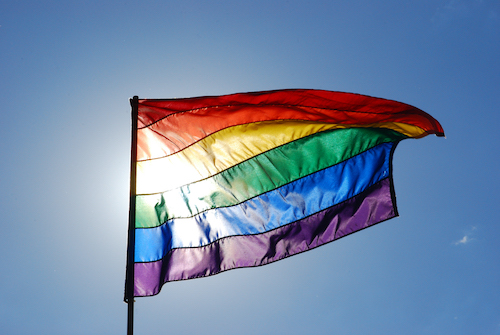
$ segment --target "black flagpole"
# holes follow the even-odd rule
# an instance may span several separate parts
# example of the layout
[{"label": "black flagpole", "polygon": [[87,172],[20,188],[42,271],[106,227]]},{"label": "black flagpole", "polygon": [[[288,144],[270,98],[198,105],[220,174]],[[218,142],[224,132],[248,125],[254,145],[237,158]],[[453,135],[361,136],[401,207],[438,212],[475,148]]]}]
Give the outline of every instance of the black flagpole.
[{"label": "black flagpole", "polygon": [[127,254],[126,280],[125,283],[125,295],[124,300],[128,305],[127,335],[133,335],[134,300],[134,260],[135,238],[135,224],[136,208],[135,204],[136,192],[137,139],[138,104],[138,96],[134,96],[130,101],[132,111],[131,112],[132,125],[131,140],[131,157],[130,180],[130,193],[129,216],[128,241]]}]

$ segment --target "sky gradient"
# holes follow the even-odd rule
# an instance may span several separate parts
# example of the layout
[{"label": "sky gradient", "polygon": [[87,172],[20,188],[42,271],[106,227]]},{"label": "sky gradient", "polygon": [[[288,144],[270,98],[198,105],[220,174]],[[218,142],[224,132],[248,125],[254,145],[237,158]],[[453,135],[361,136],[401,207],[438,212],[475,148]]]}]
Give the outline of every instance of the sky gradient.
[{"label": "sky gradient", "polygon": [[127,305],[123,303],[127,234],[130,151],[130,98],[171,98],[290,88],[308,88],[359,93],[408,103],[428,112],[442,124],[447,139],[432,136],[401,142],[394,155],[394,180],[400,216],[319,248],[260,268],[231,270],[213,277],[165,284],[159,296],[135,299],[135,334],[500,334],[500,221],[497,214],[500,162],[498,153],[500,114],[500,2],[493,0],[366,1],[255,1],[0,1],[0,97],[2,101],[0,141],[0,210],[2,214],[0,241],[0,329],[2,334],[126,334]]}]

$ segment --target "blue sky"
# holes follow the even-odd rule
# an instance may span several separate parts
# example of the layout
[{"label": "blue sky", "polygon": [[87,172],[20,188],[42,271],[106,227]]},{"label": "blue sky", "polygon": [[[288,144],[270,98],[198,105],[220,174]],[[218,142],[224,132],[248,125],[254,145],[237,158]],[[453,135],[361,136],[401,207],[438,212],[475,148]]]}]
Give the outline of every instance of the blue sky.
[{"label": "blue sky", "polygon": [[1,101],[0,162],[0,227],[0,327],[2,334],[125,334],[127,309],[123,301],[127,232],[130,140],[130,97],[169,98],[287,88],[312,88],[360,93],[410,103],[433,115],[444,126],[447,139],[432,137],[401,142],[394,157],[394,177],[400,217],[316,249],[261,268],[234,270],[208,278],[166,284],[158,296],[136,299],[135,334],[500,334],[500,222],[498,216],[500,93],[500,1],[488,0],[374,1],[4,1],[0,2],[0,95]]}]

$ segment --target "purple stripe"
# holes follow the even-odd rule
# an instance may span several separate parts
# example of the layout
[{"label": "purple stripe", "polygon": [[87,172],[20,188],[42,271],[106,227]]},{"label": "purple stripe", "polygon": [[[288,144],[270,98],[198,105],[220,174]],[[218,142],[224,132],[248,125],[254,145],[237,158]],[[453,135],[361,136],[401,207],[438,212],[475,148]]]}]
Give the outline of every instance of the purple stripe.
[{"label": "purple stripe", "polygon": [[203,247],[174,249],[159,261],[135,264],[135,296],[149,296],[158,294],[163,284],[169,281],[197,278],[212,275],[235,268],[260,266],[309,250],[388,219],[395,217],[397,213],[392,190],[392,178],[386,178],[351,199],[305,218],[290,224],[265,233],[253,235],[227,237]]}]

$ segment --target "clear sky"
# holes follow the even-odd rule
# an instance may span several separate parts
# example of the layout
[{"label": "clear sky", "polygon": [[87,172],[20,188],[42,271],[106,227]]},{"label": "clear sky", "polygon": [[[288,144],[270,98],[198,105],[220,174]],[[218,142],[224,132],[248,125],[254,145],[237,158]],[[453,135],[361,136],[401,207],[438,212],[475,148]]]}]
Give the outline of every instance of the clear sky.
[{"label": "clear sky", "polygon": [[125,334],[127,305],[123,303],[127,236],[130,140],[130,97],[169,98],[288,88],[312,88],[360,93],[405,102],[423,109],[441,122],[448,138],[429,137],[401,142],[394,156],[394,177],[400,217],[316,249],[264,267],[233,270],[208,278],[166,284],[158,296],[136,299],[135,334],[500,334],[500,233],[499,206],[500,4],[499,0],[345,1],[22,1],[0,0],[0,96],[1,102],[0,161],[0,334]]}]

